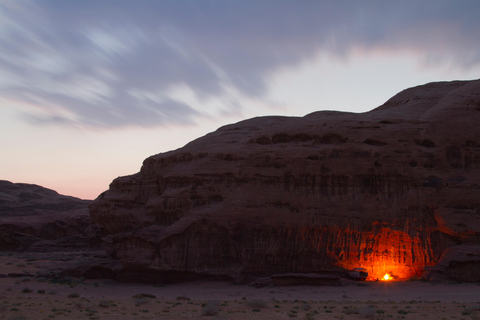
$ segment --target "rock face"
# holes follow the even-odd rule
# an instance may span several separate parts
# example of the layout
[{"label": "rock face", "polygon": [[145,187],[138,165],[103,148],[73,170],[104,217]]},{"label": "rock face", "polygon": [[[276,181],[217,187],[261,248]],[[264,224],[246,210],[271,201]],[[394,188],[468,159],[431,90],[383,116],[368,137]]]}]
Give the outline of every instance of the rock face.
[{"label": "rock face", "polygon": [[447,248],[442,255],[439,262],[435,266],[428,268],[425,276],[426,280],[442,280],[446,278],[464,282],[477,282],[480,277],[480,245],[461,245]]},{"label": "rock face", "polygon": [[37,185],[18,183],[12,183],[8,181],[0,180],[0,250],[23,250],[30,249],[35,251],[56,250],[60,247],[64,248],[88,245],[89,240],[85,230],[91,223],[88,207],[91,201],[61,195],[54,191]]},{"label": "rock face", "polygon": [[420,276],[425,267],[437,265],[446,250],[462,253],[464,246],[475,247],[480,241],[480,80],[433,83],[404,90],[376,109],[362,114],[322,111],[302,117],[264,117],[251,119],[223,127],[176,150],[146,158],[139,173],[115,179],[108,190],[100,195],[89,207],[93,220],[110,235],[105,238],[108,252],[123,263],[125,273],[130,277],[156,277],[223,276],[238,279],[252,275],[261,276],[285,273],[303,273],[340,272],[356,267],[365,267],[374,278],[381,278],[386,272],[399,279]]}]

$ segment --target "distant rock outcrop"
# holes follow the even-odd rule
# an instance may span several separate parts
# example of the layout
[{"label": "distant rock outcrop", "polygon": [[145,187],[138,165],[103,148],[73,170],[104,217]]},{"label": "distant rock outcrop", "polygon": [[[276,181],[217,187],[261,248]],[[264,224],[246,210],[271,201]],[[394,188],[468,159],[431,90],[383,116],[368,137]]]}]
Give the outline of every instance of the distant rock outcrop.
[{"label": "distant rock outcrop", "polygon": [[[59,194],[55,191],[36,185],[20,183],[12,183],[8,181],[0,180],[0,250],[23,250],[44,251],[73,248],[88,246],[94,237],[87,234],[92,221],[88,211],[89,200],[84,200]],[[90,230],[96,228],[92,226]]]},{"label": "distant rock outcrop", "polygon": [[104,239],[109,254],[123,262],[125,275],[131,278],[168,279],[202,276],[223,276],[235,279],[289,273],[337,273],[356,267],[366,268],[375,279],[387,274],[402,279],[421,275],[425,267],[437,267],[434,274],[462,280],[480,281],[480,273],[471,272],[472,279],[457,275],[464,268],[479,268],[480,216],[480,80],[431,83],[402,91],[378,108],[363,114],[323,111],[301,117],[264,117],[251,119],[223,127],[176,150],[146,158],[139,173],[115,179],[107,190],[90,205],[92,219],[110,235]]}]

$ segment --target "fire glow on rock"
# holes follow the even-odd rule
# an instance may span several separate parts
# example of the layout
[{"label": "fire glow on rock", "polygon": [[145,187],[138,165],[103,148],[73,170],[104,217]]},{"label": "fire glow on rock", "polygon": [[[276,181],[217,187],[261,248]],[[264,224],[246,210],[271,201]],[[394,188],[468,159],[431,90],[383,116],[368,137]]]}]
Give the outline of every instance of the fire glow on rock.
[{"label": "fire glow on rock", "polygon": [[411,237],[407,232],[387,228],[383,228],[376,232],[365,232],[359,233],[361,238],[357,244],[350,243],[350,255],[344,255],[342,260],[338,261],[338,265],[347,269],[352,269],[356,267],[361,267],[367,270],[371,279],[383,279],[387,273],[390,279],[408,279],[415,276],[420,276],[424,267],[434,265],[433,253],[428,243],[419,237]]}]

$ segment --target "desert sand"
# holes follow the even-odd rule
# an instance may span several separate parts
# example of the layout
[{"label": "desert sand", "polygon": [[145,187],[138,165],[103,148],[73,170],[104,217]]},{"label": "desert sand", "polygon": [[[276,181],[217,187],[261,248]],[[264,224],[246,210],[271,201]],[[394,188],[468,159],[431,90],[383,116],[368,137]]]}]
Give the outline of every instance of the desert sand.
[{"label": "desert sand", "polygon": [[351,319],[365,318],[382,319],[480,319],[480,283],[429,283],[420,281],[362,282],[347,281],[341,286],[296,286],[255,288],[245,285],[237,285],[222,281],[199,281],[166,285],[123,283],[112,280],[96,279],[89,280],[69,277],[53,280],[38,276],[41,264],[37,261],[30,261],[27,256],[4,253],[0,257],[0,268],[2,276],[0,283],[0,319],[175,319],[188,318],[211,319]]}]

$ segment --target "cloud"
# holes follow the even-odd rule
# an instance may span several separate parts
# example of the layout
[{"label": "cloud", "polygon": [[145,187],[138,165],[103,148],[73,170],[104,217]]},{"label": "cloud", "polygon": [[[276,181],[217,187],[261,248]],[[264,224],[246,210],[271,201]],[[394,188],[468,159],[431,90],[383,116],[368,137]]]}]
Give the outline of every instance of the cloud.
[{"label": "cloud", "polygon": [[25,0],[0,0],[0,96],[27,102],[38,107],[25,112],[25,120],[44,124],[64,124],[90,127],[111,128],[129,126],[157,126],[193,123],[208,113],[202,107],[189,105],[177,95],[171,94],[179,86],[186,87],[200,99],[218,99],[231,102],[224,107],[236,113],[241,105],[232,94],[232,88],[242,96],[261,98],[268,88],[270,75],[279,68],[293,66],[313,57],[320,52],[347,59],[355,49],[372,50],[380,49],[390,52],[414,51],[425,64],[450,64],[460,68],[467,68],[480,63],[480,23],[476,15],[480,10],[480,3],[466,0],[404,1],[393,2],[377,1],[296,1],[200,1],[110,0],[101,1]]}]

